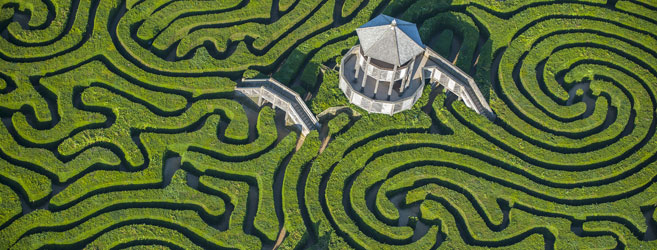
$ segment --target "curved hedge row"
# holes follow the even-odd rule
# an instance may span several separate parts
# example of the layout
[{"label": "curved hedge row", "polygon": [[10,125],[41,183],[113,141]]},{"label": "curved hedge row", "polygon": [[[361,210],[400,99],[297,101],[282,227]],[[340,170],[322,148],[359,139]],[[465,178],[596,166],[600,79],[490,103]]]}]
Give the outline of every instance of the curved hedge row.
[{"label": "curved hedge row", "polygon": [[258,209],[254,221],[254,227],[264,234],[269,240],[274,241],[279,229],[279,222],[274,213],[274,200],[268,197],[273,197],[273,185],[274,173],[278,170],[283,158],[290,154],[293,149],[296,142],[296,134],[292,133],[287,136],[273,149],[257,158],[251,160],[239,162],[230,162],[220,161],[207,155],[192,151],[185,153],[182,157],[183,164],[204,175],[217,176],[234,176],[256,185],[259,191],[258,200]]},{"label": "curved hedge row", "polygon": [[[596,3],[545,4],[539,1],[525,7],[505,9],[495,4],[483,1],[461,8],[439,5],[427,8],[426,1],[396,3],[409,9],[402,15],[426,22],[419,25],[426,39],[445,30],[459,34],[465,30],[472,30],[491,40],[461,48],[457,53],[474,54],[468,61],[482,86],[490,86],[490,102],[499,118],[493,124],[461,104],[438,93],[429,112],[435,127],[429,130],[443,135],[413,133],[396,135],[392,128],[382,137],[357,129],[367,115],[334,139],[316,161],[317,171],[311,171],[309,178],[316,179],[307,190],[319,190],[316,202],[307,197],[312,224],[318,224],[318,239],[337,235],[353,248],[384,248],[396,245],[420,244],[424,239],[436,237],[431,226],[440,225],[439,247],[454,248],[490,247],[535,248],[546,245],[551,248],[624,247],[630,242],[635,246],[655,243],[641,211],[653,205],[654,182],[657,175],[654,150],[655,80],[655,34],[649,31],[654,24],[633,15],[631,10],[618,11]],[[434,28],[432,18],[437,13],[446,18],[460,17],[474,20],[454,22],[455,30]],[[593,100],[589,105],[568,91],[577,83],[585,83],[590,91],[582,94]],[[581,232],[571,228],[583,222],[607,224],[616,227],[586,228]],[[320,87],[319,99],[331,104],[332,100]],[[378,139],[358,139],[357,133]],[[512,32],[499,32],[501,27],[511,27]],[[332,154],[339,147],[342,157]],[[381,120],[375,127],[386,127]],[[509,7],[520,3],[503,3]]]},{"label": "curved hedge row", "polygon": [[[608,1],[488,0],[467,1],[383,0],[119,1],[10,0],[0,3],[0,194],[0,249],[205,249],[209,248],[280,249],[437,249],[505,248],[509,249],[656,248],[657,128],[657,5],[647,0]],[[353,30],[382,12],[417,24],[423,42],[473,76],[498,118],[492,122],[468,109],[457,97],[427,84],[421,98],[412,109],[392,116],[371,114],[347,102],[338,86],[338,66],[343,54],[359,41]],[[316,114],[322,114],[322,129],[303,136],[286,123],[280,110],[234,97],[233,90],[242,77],[273,77],[298,92]]]},{"label": "curved hedge row", "polygon": [[126,245],[136,244],[134,242],[145,242],[150,244],[157,243],[164,245],[172,245],[177,248],[188,249],[203,249],[198,245],[194,244],[188,237],[170,228],[145,224],[131,224],[110,231],[103,234],[84,247],[91,249],[109,249]]},{"label": "curved hedge row", "polygon": [[[260,248],[258,238],[252,235],[249,235],[245,233],[247,227],[245,223],[247,213],[247,209],[249,185],[245,182],[228,180],[218,178],[205,175],[199,178],[199,183],[202,189],[214,195],[217,194],[228,196],[229,200],[233,207],[228,223],[228,228],[225,232],[231,236],[228,237],[235,237],[232,241],[240,242],[245,245],[244,248],[249,249],[255,249]],[[222,219],[226,221],[226,216]]]}]

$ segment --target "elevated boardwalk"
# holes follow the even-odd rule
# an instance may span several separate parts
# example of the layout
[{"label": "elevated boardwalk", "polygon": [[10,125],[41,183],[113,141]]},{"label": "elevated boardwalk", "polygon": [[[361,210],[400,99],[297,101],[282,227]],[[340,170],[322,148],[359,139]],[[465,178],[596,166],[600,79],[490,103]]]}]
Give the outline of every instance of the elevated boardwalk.
[{"label": "elevated boardwalk", "polygon": [[[350,102],[372,113],[380,113],[392,115],[410,109],[421,96],[424,85],[427,80],[434,87],[442,85],[446,91],[452,92],[470,108],[492,121],[495,120],[496,116],[483,96],[474,80],[466,73],[429,48],[415,58],[415,64],[408,68],[410,75],[406,89],[401,93],[399,86],[391,88],[391,95],[387,91],[390,83],[385,81],[379,82],[368,75],[365,81],[361,81],[365,75],[364,70],[352,70],[361,66],[357,65],[357,54],[360,47],[356,45],[342,58],[340,70],[340,79],[339,86]],[[377,85],[383,85],[377,91]]]},{"label": "elevated boardwalk", "polygon": [[306,135],[312,130],[320,128],[320,125],[316,117],[312,114],[299,95],[295,92],[274,79],[270,78],[268,79],[242,79],[242,82],[237,85],[235,89],[236,93],[244,95],[248,97],[257,98],[257,105],[262,106],[265,102],[269,102],[275,107],[277,107],[285,111],[288,117],[296,124],[301,127],[302,134]]},{"label": "elevated boardwalk", "polygon": [[492,121],[496,118],[496,116],[483,96],[474,80],[470,76],[454,65],[429,48],[427,46],[426,53],[430,56],[429,61],[422,70],[423,79],[428,79],[431,83],[444,86],[445,89],[457,95],[466,105],[468,107]]}]

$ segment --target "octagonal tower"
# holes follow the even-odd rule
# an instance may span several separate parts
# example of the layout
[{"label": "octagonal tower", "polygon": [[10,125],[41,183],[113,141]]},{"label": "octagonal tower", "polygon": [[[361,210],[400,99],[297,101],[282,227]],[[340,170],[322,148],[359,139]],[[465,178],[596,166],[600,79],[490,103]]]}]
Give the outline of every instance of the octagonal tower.
[{"label": "octagonal tower", "polygon": [[384,15],[380,15],[356,29],[360,44],[353,47],[345,57],[341,66],[341,87],[353,103],[371,112],[378,113],[392,114],[410,108],[421,95],[423,84],[421,80],[413,81],[413,74],[417,65],[416,61],[421,60],[425,51],[425,47],[422,42],[415,24]]},{"label": "octagonal tower", "polygon": [[468,107],[492,120],[495,116],[473,79],[468,75],[450,62],[423,44],[420,38],[418,30],[415,24],[384,15],[380,15],[356,29],[360,44],[353,46],[341,60],[339,86],[350,102],[371,113],[380,113],[392,115],[398,112],[410,109],[421,96],[426,82],[456,95]]}]

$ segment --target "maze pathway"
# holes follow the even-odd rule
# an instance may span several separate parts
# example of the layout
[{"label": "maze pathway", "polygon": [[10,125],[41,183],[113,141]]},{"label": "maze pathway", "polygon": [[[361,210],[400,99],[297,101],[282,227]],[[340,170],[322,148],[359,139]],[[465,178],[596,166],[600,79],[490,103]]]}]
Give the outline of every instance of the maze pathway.
[{"label": "maze pathway", "polygon": [[[395,0],[179,0],[9,0],[0,3],[0,249],[480,249],[657,249],[657,4],[650,0],[583,0],[554,2],[546,0]],[[452,95],[427,86],[420,101],[410,110],[392,116],[371,114],[350,105],[338,88],[337,67],[342,55],[358,41],[354,29],[382,12],[417,24],[424,43],[472,76],[497,117],[493,122],[473,112]],[[272,78],[299,94],[322,126],[306,135],[285,121],[285,114],[271,105],[260,107],[233,92],[243,78]]]}]

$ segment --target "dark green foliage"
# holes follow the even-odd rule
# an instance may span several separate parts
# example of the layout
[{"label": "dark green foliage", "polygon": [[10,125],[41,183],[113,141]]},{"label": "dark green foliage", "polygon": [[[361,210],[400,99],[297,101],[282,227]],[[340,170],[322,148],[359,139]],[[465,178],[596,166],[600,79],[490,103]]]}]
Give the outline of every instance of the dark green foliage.
[{"label": "dark green foliage", "polygon": [[319,114],[320,113],[328,108],[337,106],[346,105],[349,103],[343,92],[339,89],[338,85],[339,81],[339,73],[331,70],[327,71],[323,74],[323,81],[320,85],[319,91],[316,96],[312,99],[310,107],[312,112],[315,114]]},{"label": "dark green foliage", "polygon": [[[558,2],[547,0],[369,0],[293,0],[129,1],[7,0],[0,7],[0,249],[273,249],[413,249],[587,249],[592,248],[657,249],[655,237],[657,180],[657,28],[656,3],[648,0],[615,1],[589,0]],[[473,77],[498,118],[492,122],[472,111],[462,102],[426,85],[422,96],[410,110],[393,115],[370,114],[350,103],[338,87],[340,61],[344,53],[359,42],[354,30],[381,12],[416,23],[423,41]],[[280,112],[267,106],[246,108],[232,91],[241,78],[276,78],[302,96],[316,115],[322,113],[322,129],[302,136],[297,129],[285,125]]]},{"label": "dark green foliage", "polygon": [[309,241],[311,237],[304,223],[300,210],[302,207],[298,198],[297,191],[297,186],[300,180],[301,174],[306,169],[310,167],[310,162],[317,156],[320,144],[317,131],[313,131],[305,137],[303,146],[294,154],[287,166],[284,179],[282,194],[282,207],[285,219],[284,223],[287,233],[286,239],[281,246],[282,249],[293,249],[297,246],[304,244]]},{"label": "dark green foliage", "polygon": [[444,57],[448,57],[449,55],[450,50],[453,38],[453,31],[449,29],[445,29],[436,36],[428,46]]},{"label": "dark green foliage", "polygon": [[334,135],[339,132],[343,130],[348,124],[350,122],[350,118],[348,114],[346,113],[340,113],[328,122],[329,129],[329,133],[330,135]]},{"label": "dark green foliage", "polygon": [[0,196],[0,223],[5,224],[14,217],[18,216],[21,212],[21,202],[17,194],[13,192],[10,188],[4,185],[0,185],[0,192],[3,196]]}]

